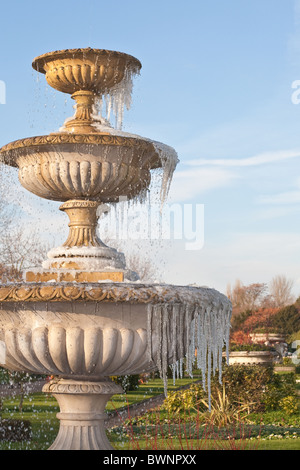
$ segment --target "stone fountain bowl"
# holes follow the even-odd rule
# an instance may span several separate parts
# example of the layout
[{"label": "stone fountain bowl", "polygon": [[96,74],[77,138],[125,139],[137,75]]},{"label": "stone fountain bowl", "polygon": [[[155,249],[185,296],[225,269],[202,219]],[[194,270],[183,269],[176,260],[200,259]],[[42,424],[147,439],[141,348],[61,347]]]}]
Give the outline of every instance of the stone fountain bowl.
[{"label": "stone fountain bowl", "polygon": [[205,382],[208,366],[207,381],[210,390],[209,374],[218,367],[220,379],[223,346],[226,342],[228,348],[231,308],[230,300],[213,289],[185,287],[165,285],[109,282],[94,284],[49,284],[29,283],[0,286],[0,364],[6,369],[57,376],[43,387],[44,393],[51,393],[57,400],[61,411],[57,415],[60,421],[59,433],[49,450],[112,450],[111,445],[105,433],[106,403],[112,396],[123,392],[121,386],[113,382],[108,376],[135,374],[158,369],[163,380],[166,394],[168,364],[174,364],[173,371],[182,369],[182,358],[186,358],[187,371],[191,371],[197,349],[197,362]]},{"label": "stone fountain bowl", "polygon": [[[212,336],[218,329],[219,341],[212,337],[219,348],[225,336],[228,323],[228,315],[231,315],[231,305],[227,298],[213,289],[151,284],[147,285],[131,283],[70,284],[24,283],[0,287],[0,340],[5,347],[5,360],[4,367],[14,370],[85,380],[96,380],[104,376],[134,374],[150,371],[157,368],[162,372],[166,372],[167,365],[175,362],[187,354],[189,343],[199,347],[199,341],[210,341],[206,330],[209,326]],[[215,328],[209,322],[214,322]]]},{"label": "stone fountain bowl", "polygon": [[85,90],[100,94],[112,88],[122,81],[127,70],[129,69],[137,74],[141,68],[141,63],[137,59],[130,55],[119,52],[100,49],[84,48],[82,49],[72,49],[50,52],[35,58],[32,64],[34,69],[46,75],[46,79],[50,86],[62,92],[71,94],[77,91]]},{"label": "stone fountain bowl", "polygon": [[122,303],[100,303],[93,301],[86,302],[78,301],[62,301],[51,302],[26,302],[21,307],[20,302],[12,302],[5,305],[5,311],[1,310],[0,315],[0,339],[5,343],[6,351],[5,367],[12,370],[23,371],[36,374],[57,375],[66,378],[85,380],[98,379],[108,376],[134,374],[155,369],[155,364],[151,363],[147,355],[146,312],[145,304],[133,305]]},{"label": "stone fountain bowl", "polygon": [[150,170],[161,166],[158,155],[153,145],[150,141],[132,137],[103,134],[92,134],[88,135],[61,133],[18,140],[0,148],[0,157],[4,163],[19,168],[19,179],[23,187],[40,197],[53,200],[62,201],[85,198],[102,202],[113,202],[118,201],[120,196],[125,196],[129,199],[133,198],[148,188],[151,177]]}]

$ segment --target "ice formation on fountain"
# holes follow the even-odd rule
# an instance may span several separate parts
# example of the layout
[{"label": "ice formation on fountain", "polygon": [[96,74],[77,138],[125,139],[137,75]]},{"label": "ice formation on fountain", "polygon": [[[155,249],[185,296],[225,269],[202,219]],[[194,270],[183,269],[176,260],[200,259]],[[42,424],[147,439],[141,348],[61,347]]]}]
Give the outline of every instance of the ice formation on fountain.
[{"label": "ice formation on fountain", "polygon": [[95,103],[95,112],[94,116],[96,120],[100,115],[100,122],[110,123],[113,115],[115,122],[115,129],[121,130],[123,125],[124,109],[130,110],[132,100],[133,78],[139,74],[139,68],[126,67],[123,80],[107,91],[102,95],[98,97]]},{"label": "ice formation on fountain", "polygon": [[[164,384],[165,394],[167,394],[167,379],[168,365],[170,364],[173,370],[173,379],[183,376],[183,360],[185,359],[186,372],[192,377],[192,371],[194,363],[201,370],[203,388],[208,391],[210,407],[211,375],[218,371],[220,383],[222,379],[222,353],[225,345],[227,360],[229,352],[229,340],[231,309],[228,300],[225,296],[218,303],[217,299],[212,305],[211,294],[211,289],[201,288],[201,292],[196,288],[189,286],[176,286],[176,293],[182,302],[174,299],[161,304],[149,304],[148,309],[147,331],[150,357],[156,364]],[[159,346],[154,358],[152,342],[156,341]],[[156,287],[162,290],[164,285]]]}]

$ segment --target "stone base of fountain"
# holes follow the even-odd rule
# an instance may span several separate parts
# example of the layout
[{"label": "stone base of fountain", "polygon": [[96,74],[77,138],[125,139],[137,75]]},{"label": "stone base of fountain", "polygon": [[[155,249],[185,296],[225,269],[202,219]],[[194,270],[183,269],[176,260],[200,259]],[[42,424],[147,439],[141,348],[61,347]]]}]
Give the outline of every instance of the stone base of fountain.
[{"label": "stone base of fountain", "polygon": [[115,394],[124,393],[121,386],[109,380],[104,379],[100,382],[69,380],[71,379],[60,379],[58,380],[52,380],[43,387],[43,392],[50,393],[55,397],[58,402],[60,407],[60,412],[56,415],[60,422],[59,432],[56,439],[49,450],[111,450],[113,449],[106,435],[105,430],[104,421],[106,417],[105,410],[106,405],[109,399]]},{"label": "stone base of fountain", "polygon": [[124,280],[124,275],[125,271],[94,271],[64,270],[49,270],[33,269],[25,272],[24,278],[25,282],[76,282],[80,283],[85,282],[92,283],[104,281],[123,282]]}]

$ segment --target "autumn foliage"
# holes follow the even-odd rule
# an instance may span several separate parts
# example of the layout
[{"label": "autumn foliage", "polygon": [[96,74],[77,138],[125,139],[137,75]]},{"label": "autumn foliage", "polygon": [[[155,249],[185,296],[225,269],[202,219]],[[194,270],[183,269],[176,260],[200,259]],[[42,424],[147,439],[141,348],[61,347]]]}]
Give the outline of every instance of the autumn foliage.
[{"label": "autumn foliage", "polygon": [[246,333],[250,333],[256,330],[264,330],[264,332],[270,332],[274,328],[273,323],[274,316],[277,314],[280,309],[278,308],[260,308],[254,312],[250,315],[248,317],[244,322],[242,326],[242,331]]}]

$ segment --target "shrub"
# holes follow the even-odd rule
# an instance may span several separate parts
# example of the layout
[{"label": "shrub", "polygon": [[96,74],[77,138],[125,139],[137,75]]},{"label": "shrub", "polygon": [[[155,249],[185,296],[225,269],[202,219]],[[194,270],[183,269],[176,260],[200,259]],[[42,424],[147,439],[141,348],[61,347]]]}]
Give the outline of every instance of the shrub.
[{"label": "shrub", "polygon": [[31,425],[30,421],[26,420],[8,419],[0,420],[0,440],[8,441],[13,442],[30,440],[31,436]]},{"label": "shrub", "polygon": [[246,332],[262,332],[266,333],[275,331],[278,325],[275,324],[275,319],[278,314],[278,309],[274,308],[260,308],[252,313],[251,315],[247,317],[241,326],[242,330]]},{"label": "shrub", "polygon": [[267,385],[263,398],[263,402],[265,406],[266,411],[277,410],[281,408],[280,404],[283,399],[289,396],[295,397],[296,393],[296,387],[295,374],[291,373],[283,375],[275,374]]},{"label": "shrub", "polygon": [[290,357],[283,357],[282,364],[285,366],[291,366],[293,365],[292,358]]},{"label": "shrub", "polygon": [[[249,414],[249,409],[250,403],[244,404],[241,403],[234,405],[230,402],[228,395],[226,393],[225,386],[223,386],[223,390],[217,390],[217,397],[213,397],[211,403],[211,409],[209,413],[205,417],[205,422],[213,425],[219,428],[223,427],[227,427],[229,425],[241,423],[247,414]],[[205,399],[200,401],[209,409],[209,405]]]},{"label": "shrub", "polygon": [[[229,366],[225,365],[223,369],[222,379],[226,388],[227,394],[231,404],[234,405],[242,403],[245,404],[252,404],[251,406],[252,410],[260,411],[263,410],[262,398],[267,384],[271,381],[274,374],[273,367],[268,367],[257,365],[234,364]],[[221,386],[218,382],[217,376],[213,378],[212,393],[213,394],[215,390],[220,390]]]},{"label": "shrub", "polygon": [[249,334],[244,332],[240,330],[231,333],[230,340],[232,344],[241,345],[252,344],[253,342]]},{"label": "shrub", "polygon": [[244,312],[242,312],[233,316],[231,323],[232,332],[233,332],[239,331],[243,324],[251,314],[252,313],[251,310],[247,310]]},{"label": "shrub", "polygon": [[196,409],[201,400],[206,396],[201,384],[193,384],[187,389],[173,392],[169,392],[168,395],[164,401],[163,408],[170,414],[172,413],[177,414],[182,411],[186,411]]},{"label": "shrub", "polygon": [[287,342],[289,343],[293,343],[295,341],[299,341],[300,339],[300,330],[299,330],[295,332],[294,332],[287,338]]},{"label": "shrub", "polygon": [[290,396],[290,395],[283,398],[279,401],[279,405],[281,409],[287,413],[289,415],[296,414],[298,411],[298,401],[296,397],[294,396]]},{"label": "shrub", "polygon": [[[224,398],[227,409],[231,409],[237,415],[242,411],[243,413],[260,412],[276,410],[280,410],[283,405],[293,407],[289,400],[281,401],[288,397],[295,397],[296,393],[296,387],[295,374],[291,373],[283,375],[275,374],[272,366],[268,367],[259,365],[253,365],[235,364],[233,365],[224,365],[222,373],[222,384],[219,383],[217,374],[212,378],[211,391],[211,402],[215,404],[221,403],[220,397]],[[207,392],[204,392],[201,384],[194,384],[188,389],[169,393],[164,402],[164,409],[171,413],[179,414],[181,411],[193,410],[205,411],[205,401],[207,404]],[[226,391],[226,397],[223,396],[223,386]]]},{"label": "shrub", "polygon": [[9,370],[3,369],[5,368],[0,367],[0,384],[9,384],[10,380],[10,375],[8,371]]},{"label": "shrub", "polygon": [[125,393],[129,391],[135,390],[138,388],[140,376],[138,375],[127,375],[123,376],[111,376],[110,378],[116,383],[122,386],[123,389]]}]

